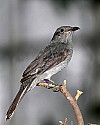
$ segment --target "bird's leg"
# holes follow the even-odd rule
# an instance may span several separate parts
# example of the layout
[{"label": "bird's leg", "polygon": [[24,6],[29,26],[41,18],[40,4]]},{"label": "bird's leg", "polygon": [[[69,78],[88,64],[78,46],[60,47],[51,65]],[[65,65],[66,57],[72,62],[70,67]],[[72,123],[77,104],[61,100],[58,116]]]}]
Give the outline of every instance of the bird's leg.
[{"label": "bird's leg", "polygon": [[53,81],[50,79],[44,79],[44,81],[48,84],[47,87],[48,89],[52,89],[54,93],[55,92],[58,92],[59,91],[58,88],[58,84],[57,84]]},{"label": "bird's leg", "polygon": [[58,84],[57,84],[53,81],[50,79],[44,79],[44,82],[48,84],[48,89],[51,88],[52,88],[56,86],[58,86]]},{"label": "bird's leg", "polygon": [[59,85],[55,83],[55,82],[50,79],[43,79],[45,80],[41,83],[38,83],[37,86],[41,86],[47,88],[48,89],[52,89],[54,93],[55,92],[58,92],[59,90]]},{"label": "bird's leg", "polygon": [[49,79],[44,79],[44,80],[46,83],[51,84],[57,86],[59,84],[56,84],[53,80]]}]

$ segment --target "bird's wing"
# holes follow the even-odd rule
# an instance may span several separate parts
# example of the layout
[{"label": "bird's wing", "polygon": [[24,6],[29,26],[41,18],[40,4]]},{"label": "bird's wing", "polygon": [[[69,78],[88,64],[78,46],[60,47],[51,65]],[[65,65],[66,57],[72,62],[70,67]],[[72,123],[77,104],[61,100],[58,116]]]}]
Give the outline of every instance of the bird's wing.
[{"label": "bird's wing", "polygon": [[52,43],[47,46],[44,50],[42,50],[35,60],[30,63],[30,64],[26,69],[23,74],[23,78],[21,80],[22,83],[28,79],[33,77],[33,78],[37,76],[37,75],[41,75],[42,74],[46,71],[52,68],[57,65],[63,61],[67,58],[69,49],[68,49],[66,44],[64,43],[58,42],[60,43],[56,42],[54,43]]}]

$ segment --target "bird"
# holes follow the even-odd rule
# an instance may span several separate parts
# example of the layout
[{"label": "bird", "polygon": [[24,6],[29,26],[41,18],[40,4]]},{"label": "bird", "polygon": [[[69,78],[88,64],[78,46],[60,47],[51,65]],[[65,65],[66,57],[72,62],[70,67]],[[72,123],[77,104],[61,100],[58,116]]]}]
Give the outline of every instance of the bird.
[{"label": "bird", "polygon": [[72,40],[74,31],[75,31],[81,28],[78,27],[66,26],[60,26],[55,32],[51,40],[47,46],[39,52],[38,56],[31,62],[24,72],[23,71],[22,77],[20,81],[21,83],[20,88],[18,92],[10,106],[6,114],[6,120],[11,119],[14,113],[17,106],[25,95],[31,90],[39,83],[42,82],[40,81],[46,79],[50,80],[51,77],[55,74],[62,70],[68,64],[72,57],[73,51],[73,42]]}]

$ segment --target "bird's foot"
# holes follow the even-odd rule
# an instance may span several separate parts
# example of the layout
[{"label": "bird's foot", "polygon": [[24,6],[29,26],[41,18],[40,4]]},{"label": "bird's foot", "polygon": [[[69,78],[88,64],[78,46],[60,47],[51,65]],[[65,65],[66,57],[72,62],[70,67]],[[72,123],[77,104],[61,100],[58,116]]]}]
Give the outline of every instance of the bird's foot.
[{"label": "bird's foot", "polygon": [[53,81],[50,79],[44,79],[44,83],[45,81],[48,85],[48,89],[49,87],[52,88],[56,86],[58,86],[58,84],[57,84]]},{"label": "bird's foot", "polygon": [[58,86],[59,88],[58,84],[57,84],[53,81],[52,80],[44,79],[44,81],[48,84],[46,88],[48,89],[52,89],[54,93],[55,92],[58,92],[59,91]]},{"label": "bird's foot", "polygon": [[58,92],[59,90],[59,85],[55,83],[53,83],[55,82],[47,79],[43,79],[45,80],[41,83],[38,83],[37,86],[41,86],[47,88],[48,89],[52,89],[54,93],[55,92]]},{"label": "bird's foot", "polygon": [[59,92],[59,86],[54,86],[56,87],[52,88],[53,92]]}]

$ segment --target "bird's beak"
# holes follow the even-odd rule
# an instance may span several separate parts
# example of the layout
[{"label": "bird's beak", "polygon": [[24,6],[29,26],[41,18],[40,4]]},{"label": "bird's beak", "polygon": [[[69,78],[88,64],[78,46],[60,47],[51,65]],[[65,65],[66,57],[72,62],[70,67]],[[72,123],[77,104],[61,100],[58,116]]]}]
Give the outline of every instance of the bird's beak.
[{"label": "bird's beak", "polygon": [[72,27],[72,31],[75,31],[81,29],[78,27]]},{"label": "bird's beak", "polygon": [[75,31],[81,29],[78,27],[71,27],[69,31],[66,31],[65,30],[64,34],[67,35],[71,32],[70,31]]}]

